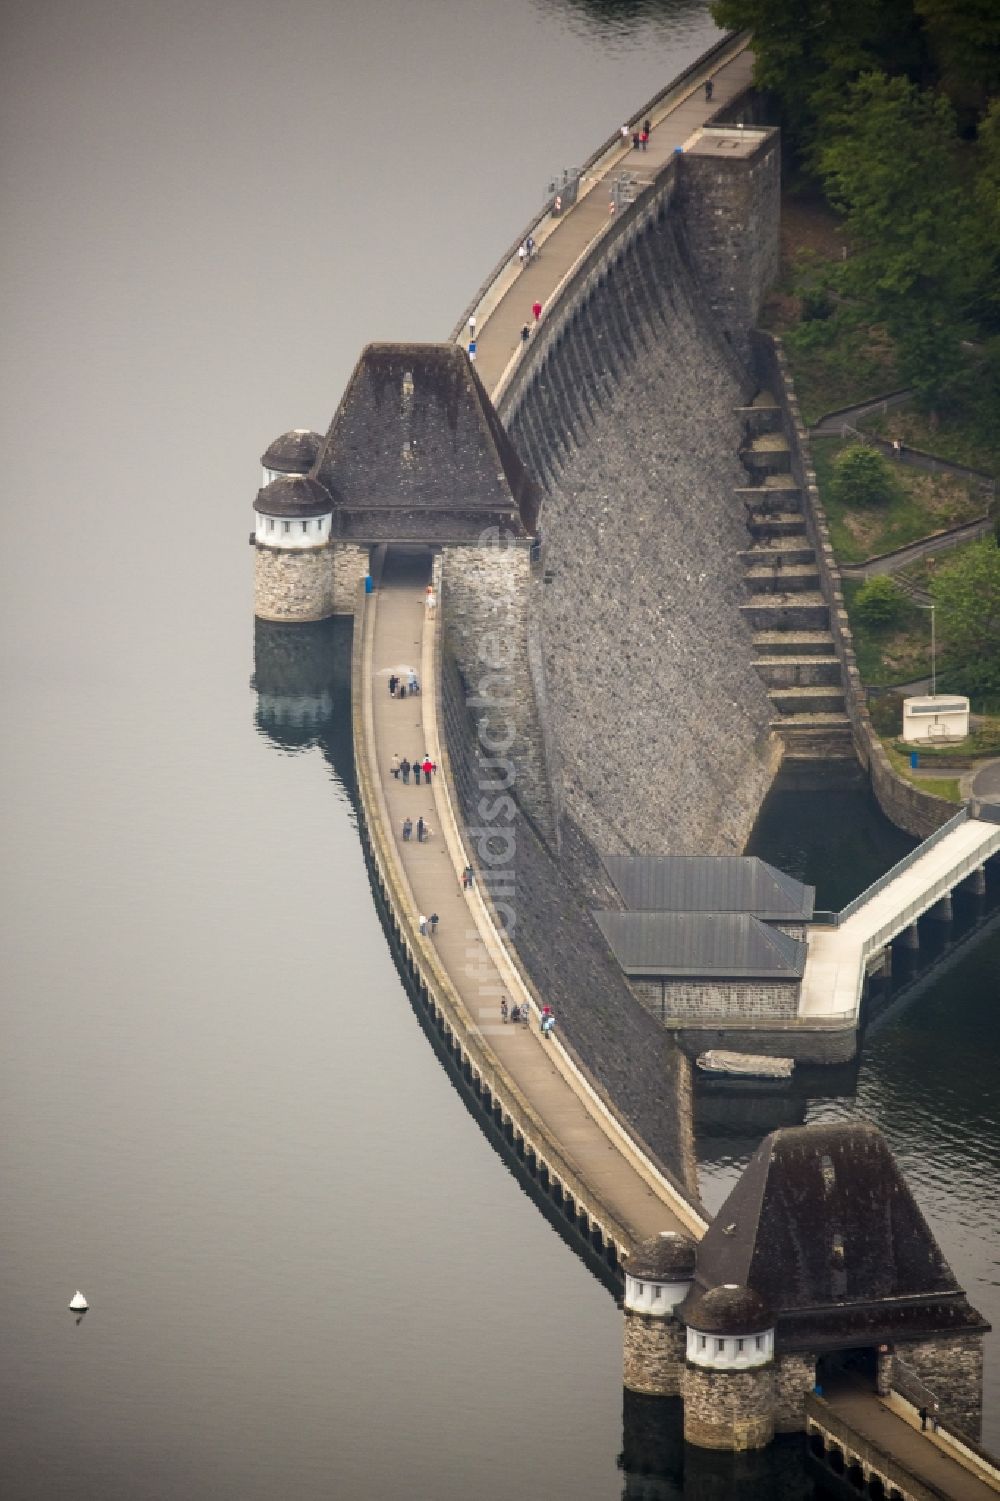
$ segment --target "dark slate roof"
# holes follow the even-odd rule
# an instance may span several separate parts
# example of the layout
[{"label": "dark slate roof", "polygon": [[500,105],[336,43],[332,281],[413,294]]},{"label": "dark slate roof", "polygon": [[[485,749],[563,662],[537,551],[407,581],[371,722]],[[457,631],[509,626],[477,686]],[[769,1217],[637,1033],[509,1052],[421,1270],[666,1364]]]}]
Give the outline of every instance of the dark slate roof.
[{"label": "dark slate roof", "polygon": [[780,1129],[765,1138],[698,1246],[695,1290],[708,1290],[725,1283],[745,1284],[776,1311],[779,1347],[813,1349],[981,1330],[989,1327],[967,1301],[899,1171],[882,1133],[866,1123],[850,1122]]},{"label": "dark slate roof", "polygon": [[274,480],[258,492],[253,508],[258,512],[267,515],[286,518],[306,518],[331,513],[334,509],[334,501],[328,489],[310,477],[294,475]]},{"label": "dark slate roof", "polygon": [[665,1231],[656,1236],[639,1244],[627,1261],[625,1270],[634,1278],[654,1281],[675,1282],[683,1281],[693,1277],[695,1268],[695,1249],[693,1241],[675,1231]]},{"label": "dark slate roof", "polygon": [[774,1315],[760,1295],[745,1286],[727,1284],[703,1292],[693,1288],[678,1309],[678,1315],[684,1324],[700,1333],[735,1336],[759,1333],[774,1326]]},{"label": "dark slate roof", "polygon": [[261,458],[261,466],[272,471],[288,474],[308,474],[315,461],[323,442],[322,436],[315,432],[303,429],[296,429],[285,433],[271,443]]},{"label": "dark slate roof", "polygon": [[439,513],[446,510],[481,517],[484,525],[502,520],[510,527],[535,533],[541,492],[524,467],[466,353],[457,344],[371,344],[363,351],[334,417],[313,472],[353,512]]},{"label": "dark slate roof", "polygon": [[800,921],[812,919],[816,891],[755,856],[664,856],[652,857],[604,856],[605,865],[627,908],[636,911],[708,912],[744,912],[769,921]]},{"label": "dark slate roof", "polygon": [[791,980],[801,978],[805,960],[805,944],[745,914],[717,913],[631,912],[595,912],[596,921],[624,972],[630,976]]}]

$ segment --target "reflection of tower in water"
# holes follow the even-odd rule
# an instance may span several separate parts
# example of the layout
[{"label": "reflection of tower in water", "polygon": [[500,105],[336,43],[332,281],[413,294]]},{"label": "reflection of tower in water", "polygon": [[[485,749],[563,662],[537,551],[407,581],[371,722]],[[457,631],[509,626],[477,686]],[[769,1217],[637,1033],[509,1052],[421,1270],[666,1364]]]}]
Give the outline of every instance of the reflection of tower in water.
[{"label": "reflection of tower in water", "polygon": [[290,755],[317,745],[348,789],[353,787],[350,705],[351,619],[339,617],[315,622],[288,624],[254,619],[254,674],[250,684],[256,693],[255,723],[259,733],[278,749]]}]

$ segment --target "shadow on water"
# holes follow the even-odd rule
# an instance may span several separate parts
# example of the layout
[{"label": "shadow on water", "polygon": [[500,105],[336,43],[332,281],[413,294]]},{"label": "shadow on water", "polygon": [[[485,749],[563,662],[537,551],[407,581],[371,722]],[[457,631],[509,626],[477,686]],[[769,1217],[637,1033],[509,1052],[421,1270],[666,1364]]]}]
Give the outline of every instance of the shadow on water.
[{"label": "shadow on water", "polygon": [[258,730],[277,750],[290,755],[318,746],[349,795],[359,825],[372,894],[394,963],[413,1011],[459,1096],[518,1184],[597,1279],[618,1299],[623,1289],[622,1274],[592,1243],[589,1228],[579,1225],[576,1206],[563,1198],[523,1143],[519,1146],[509,1125],[505,1128],[463,1067],[410,970],[374,874],[357,799],[351,717],[352,619],[339,617],[320,622],[288,624],[254,620],[254,690],[258,696],[255,719]]},{"label": "shadow on water", "polygon": [[680,1399],[643,1396],[626,1390],[623,1394],[622,1450],[617,1463],[624,1477],[621,1501],[737,1501],[809,1501],[819,1494],[804,1468],[805,1444],[804,1435],[779,1436],[767,1449],[736,1454],[686,1446],[683,1439],[683,1409]]},{"label": "shadow on water", "polygon": [[744,853],[758,856],[798,879],[816,886],[816,909],[839,910],[911,850],[918,842],[891,823],[880,810],[865,779],[837,764],[811,772],[808,781],[791,769],[782,769],[763,803]]}]

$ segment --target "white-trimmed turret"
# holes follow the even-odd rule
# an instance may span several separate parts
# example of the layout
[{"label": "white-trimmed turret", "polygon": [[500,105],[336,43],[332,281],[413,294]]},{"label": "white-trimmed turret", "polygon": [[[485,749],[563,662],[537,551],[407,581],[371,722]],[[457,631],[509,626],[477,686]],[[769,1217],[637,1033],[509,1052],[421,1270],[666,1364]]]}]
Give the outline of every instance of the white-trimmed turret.
[{"label": "white-trimmed turret", "polygon": [[676,1314],[677,1307],[689,1293],[695,1270],[695,1248],[692,1242],[677,1231],[666,1231],[641,1244],[627,1261],[625,1277],[624,1383],[627,1389],[649,1395],[675,1396],[679,1393],[684,1354],[684,1332]]},{"label": "white-trimmed turret", "polygon": [[278,621],[310,621],[326,618],[334,611],[334,575],[332,542],[334,499],[329,490],[313,478],[303,475],[284,475],[261,488],[255,501],[255,613],[262,619]]},{"label": "white-trimmed turret", "polygon": [[775,1315],[755,1291],[737,1284],[726,1284],[701,1292],[693,1291],[677,1312],[686,1327],[686,1361],[682,1385],[685,1441],[705,1448],[735,1450],[764,1447],[773,1439],[775,1418],[774,1361]]},{"label": "white-trimmed turret", "polygon": [[313,431],[304,429],[295,429],[283,434],[272,442],[261,457],[262,475],[262,484],[265,488],[273,481],[287,476],[308,475],[312,470],[323,443],[321,435]]}]

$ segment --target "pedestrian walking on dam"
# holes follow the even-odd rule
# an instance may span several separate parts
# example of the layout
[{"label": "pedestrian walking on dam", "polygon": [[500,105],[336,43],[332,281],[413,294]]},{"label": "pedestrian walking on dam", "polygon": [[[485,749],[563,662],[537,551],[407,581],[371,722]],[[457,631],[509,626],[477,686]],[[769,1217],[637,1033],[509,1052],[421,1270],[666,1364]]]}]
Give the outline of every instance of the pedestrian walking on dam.
[{"label": "pedestrian walking on dam", "polygon": [[536,324],[540,319],[542,311],[542,303],[537,300],[532,305],[532,313]]},{"label": "pedestrian walking on dam", "polygon": [[395,697],[397,688],[400,680],[396,674],[392,674],[389,678],[388,685],[390,697]]},{"label": "pedestrian walking on dam", "polygon": [[391,774],[398,780],[400,772],[400,767],[401,765],[398,753],[394,753],[391,764]]},{"label": "pedestrian walking on dam", "polygon": [[413,826],[411,818],[407,817],[403,819],[402,830],[402,837],[405,842],[409,842],[411,838]]},{"label": "pedestrian walking on dam", "polygon": [[426,783],[430,786],[432,772],[436,771],[436,765],[431,761],[429,757],[425,757],[422,767],[424,774]]},{"label": "pedestrian walking on dam", "polygon": [[714,93],[714,81],[710,79],[705,82],[704,89],[706,103],[707,102],[711,101]]},{"label": "pedestrian walking on dam", "polygon": [[424,842],[427,830],[427,827],[423,818],[422,814],[418,819],[416,827],[417,829],[417,836],[418,842]]},{"label": "pedestrian walking on dam", "polygon": [[415,784],[419,786],[421,779],[421,763],[417,760],[415,760],[412,767]]},{"label": "pedestrian walking on dam", "polygon": [[508,1005],[506,997],[502,995],[500,1002],[500,1014],[502,1023],[507,1024],[509,1019],[508,1014]]},{"label": "pedestrian walking on dam", "polygon": [[463,877],[462,879],[463,889],[467,890],[472,888],[474,884],[474,873],[472,865],[466,865],[463,871]]},{"label": "pedestrian walking on dam", "polygon": [[400,771],[404,784],[408,784],[410,775],[411,765],[408,759],[404,758],[400,764]]},{"label": "pedestrian walking on dam", "polygon": [[429,916],[429,924],[431,936],[435,936],[440,919],[438,913],[434,912]]},{"label": "pedestrian walking on dam", "polygon": [[428,922],[427,917],[421,914],[418,918],[418,923],[419,931],[422,936],[427,936],[428,928]]},{"label": "pedestrian walking on dam", "polygon": [[530,337],[530,325],[526,323],[522,326],[521,335],[521,341],[526,344]]}]

